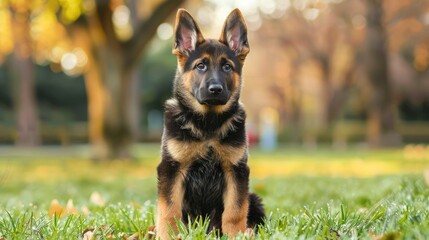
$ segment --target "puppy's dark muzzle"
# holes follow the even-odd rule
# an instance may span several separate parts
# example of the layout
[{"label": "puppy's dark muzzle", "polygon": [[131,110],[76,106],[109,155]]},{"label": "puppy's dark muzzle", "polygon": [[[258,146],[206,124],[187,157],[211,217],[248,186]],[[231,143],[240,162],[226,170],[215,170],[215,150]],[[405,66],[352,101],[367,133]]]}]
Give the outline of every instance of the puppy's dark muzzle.
[{"label": "puppy's dark muzzle", "polygon": [[221,94],[223,92],[223,88],[221,84],[210,84],[208,88],[209,93],[214,96]]},{"label": "puppy's dark muzzle", "polygon": [[199,100],[200,104],[213,105],[223,105],[227,103],[229,99],[229,96],[228,91],[225,86],[224,86],[220,83],[217,81],[212,81],[207,84],[207,86],[206,86],[201,89],[200,88],[201,96]]}]

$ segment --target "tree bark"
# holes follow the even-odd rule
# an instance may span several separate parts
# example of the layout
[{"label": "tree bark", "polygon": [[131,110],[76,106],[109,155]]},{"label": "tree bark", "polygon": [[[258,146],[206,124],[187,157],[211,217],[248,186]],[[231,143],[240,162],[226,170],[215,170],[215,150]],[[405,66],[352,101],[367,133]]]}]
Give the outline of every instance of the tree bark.
[{"label": "tree bark", "polygon": [[17,128],[16,145],[20,146],[29,147],[37,146],[40,142],[38,114],[35,93],[34,65],[31,58],[31,44],[29,20],[30,16],[30,10],[28,9],[20,8],[18,12],[12,5],[10,8],[13,22],[14,52],[12,59],[11,70],[12,68],[12,80],[14,81],[15,103],[16,118]]},{"label": "tree bark", "polygon": [[13,70],[13,79],[15,87],[15,105],[17,129],[16,146],[33,147],[40,144],[38,113],[35,95],[34,66],[32,60],[29,58],[22,59],[14,53],[12,66]]},{"label": "tree bark", "polygon": [[368,129],[367,136],[369,145],[373,147],[392,146],[399,145],[401,141],[399,136],[396,131],[396,124],[395,109],[396,107],[394,103],[391,85],[389,81],[388,70],[388,63],[387,38],[383,22],[383,11],[382,0],[367,0],[367,31],[365,39],[365,67],[369,84],[372,89],[369,97],[368,116]]}]

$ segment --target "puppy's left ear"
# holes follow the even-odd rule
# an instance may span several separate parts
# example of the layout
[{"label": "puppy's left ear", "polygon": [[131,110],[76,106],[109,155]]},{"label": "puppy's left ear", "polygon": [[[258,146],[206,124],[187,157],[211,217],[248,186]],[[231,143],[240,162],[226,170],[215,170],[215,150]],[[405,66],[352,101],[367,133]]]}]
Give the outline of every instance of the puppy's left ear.
[{"label": "puppy's left ear", "polygon": [[238,57],[243,61],[250,50],[247,37],[247,27],[243,17],[239,9],[234,9],[228,16],[224,24],[222,32],[219,41],[227,45],[230,49],[234,51]]}]

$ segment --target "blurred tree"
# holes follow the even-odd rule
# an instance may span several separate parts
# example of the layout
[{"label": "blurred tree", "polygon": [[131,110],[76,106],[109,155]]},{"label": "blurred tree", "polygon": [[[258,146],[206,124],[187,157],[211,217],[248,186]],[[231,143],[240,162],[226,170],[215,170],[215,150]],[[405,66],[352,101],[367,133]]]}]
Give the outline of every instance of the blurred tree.
[{"label": "blurred tree", "polygon": [[264,50],[259,53],[267,58],[275,56],[276,61],[259,61],[263,68],[267,68],[261,75],[271,85],[268,89],[270,98],[275,98],[276,106],[280,113],[282,125],[290,127],[292,136],[295,141],[301,139],[304,130],[309,127],[306,121],[311,125],[313,136],[323,131],[328,131],[342,113],[343,106],[347,102],[348,92],[355,80],[357,57],[359,53],[355,47],[361,41],[363,29],[360,12],[364,5],[358,1],[348,1],[333,3],[326,1],[292,1],[291,6],[287,7],[287,12],[279,15],[280,10],[268,11],[267,18],[254,37],[256,44],[264,46]]},{"label": "blurred tree", "polygon": [[429,103],[429,1],[425,0],[405,0],[403,1],[385,1],[383,5],[388,37],[388,47],[390,55],[389,60],[390,77],[393,84],[394,95],[400,107],[399,112],[401,120],[424,120],[429,118],[425,117]]},{"label": "blurred tree", "polygon": [[[243,97],[250,91],[249,106],[257,111],[267,105],[277,107],[289,137],[291,133],[300,140],[308,132],[314,138],[321,138],[324,133],[330,134],[339,118],[362,121],[368,123],[358,122],[361,127],[368,127],[366,134],[359,130],[359,134],[365,135],[372,145],[396,145],[401,141],[396,131],[396,123],[399,117],[397,107],[401,101],[408,101],[417,105],[425,106],[425,101],[429,102],[429,27],[428,0],[381,1],[373,0],[324,1],[312,0],[306,1],[293,0],[289,1],[273,1],[270,6],[260,3],[256,11],[248,11],[249,26],[258,30],[249,36],[252,43],[252,52],[247,63],[249,75]],[[338,136],[338,144],[347,139]],[[275,59],[275,61],[261,61],[261,59]],[[257,94],[265,95],[260,98],[253,97]],[[257,60],[251,60],[256,52]]]},{"label": "blurred tree", "polygon": [[[398,96],[405,91],[397,87],[405,82],[410,86],[416,86],[407,96],[403,96],[402,102],[414,98],[425,88],[421,86],[422,81],[415,82],[414,79],[419,79],[418,72],[421,72],[428,68],[427,47],[423,44],[428,38],[429,29],[424,29],[424,25],[427,25],[424,20],[427,13],[428,1],[414,0],[409,0],[397,2],[384,1],[380,0],[366,0],[367,8],[366,18],[367,26],[364,47],[364,66],[370,89],[368,105],[368,134],[367,132],[368,143],[372,146],[398,146],[401,142],[401,138],[397,131],[398,109]],[[414,75],[409,68],[394,57],[399,55],[404,60],[413,65],[416,71]],[[411,49],[414,56],[407,60],[408,56],[405,53],[410,51],[406,49]],[[403,87],[404,90],[411,87]]]},{"label": "blurred tree", "polygon": [[[93,158],[98,159],[124,159],[132,157],[130,151],[131,144],[137,131],[139,107],[138,85],[136,68],[144,49],[155,34],[158,27],[184,0],[175,0],[148,2],[156,7],[153,11],[149,12],[144,20],[139,20],[136,9],[137,1],[116,1],[96,0],[94,6],[90,6],[87,12],[78,19],[69,25],[68,29],[76,45],[81,47],[88,54],[88,65],[87,70],[84,74],[86,85],[88,100],[90,139],[93,149]],[[71,8],[67,5],[62,5],[62,11],[65,15]],[[124,4],[128,2],[128,7]]]},{"label": "blurred tree", "polygon": [[372,91],[370,94],[370,104],[368,107],[368,141],[370,145],[375,146],[391,145],[394,137],[397,133],[395,131],[395,120],[394,104],[392,96],[391,84],[389,84],[388,67],[388,60],[387,38],[383,20],[383,9],[382,0],[367,0],[367,16],[366,14],[367,27],[365,41],[365,69]]},{"label": "blurred tree", "polygon": [[[49,60],[52,71],[63,71],[70,75],[84,74],[88,100],[89,129],[94,158],[103,159],[131,158],[130,148],[138,129],[139,105],[137,67],[142,53],[156,32],[158,27],[184,0],[149,1],[115,0],[99,0],[77,1],[73,0],[39,1],[0,1],[0,33],[4,33],[0,38],[0,61],[4,61],[4,56],[13,51],[15,62],[11,67],[16,67],[15,76],[23,80],[17,81],[17,89],[22,92],[16,93],[20,97],[18,116],[24,120],[18,124],[25,132],[19,134],[23,138],[36,143],[36,137],[26,136],[22,134],[37,134],[37,113],[34,101],[34,84],[32,60],[42,64]],[[13,32],[14,41],[8,41],[8,32]],[[145,8],[139,7],[142,2]]]},{"label": "blurred tree", "polygon": [[20,146],[36,146],[40,143],[38,113],[35,97],[34,65],[31,57],[32,53],[32,43],[30,35],[30,16],[31,12],[30,5],[27,1],[14,1],[9,7],[13,29],[12,34],[14,41],[14,49],[12,58],[9,65],[12,71],[11,77],[14,83],[15,93],[14,99],[15,97],[14,106],[16,114],[17,133],[16,144]]}]

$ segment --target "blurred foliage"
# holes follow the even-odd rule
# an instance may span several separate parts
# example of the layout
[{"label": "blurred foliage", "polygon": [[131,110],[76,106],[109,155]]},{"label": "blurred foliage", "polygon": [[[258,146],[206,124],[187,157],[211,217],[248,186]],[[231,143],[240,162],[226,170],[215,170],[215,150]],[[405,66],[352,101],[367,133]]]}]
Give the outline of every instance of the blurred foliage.
[{"label": "blurred foliage", "polygon": [[52,74],[48,66],[37,66],[36,71],[36,90],[38,102],[41,109],[41,119],[46,120],[55,121],[55,117],[49,117],[49,112],[62,111],[64,115],[68,115],[70,121],[88,121],[87,112],[87,100],[83,78],[81,76],[77,77],[70,77],[63,73],[63,72]]},{"label": "blurred foliage", "polygon": [[[66,117],[67,121],[87,121],[87,103],[84,82],[82,77],[71,77],[61,72],[59,73],[53,73],[49,67],[37,65],[35,70],[36,86],[36,92],[38,105],[41,111],[40,114],[42,121],[55,122],[56,115],[52,112],[62,112]],[[13,84],[10,80],[9,73],[4,67],[0,69],[0,77],[0,103],[5,109],[12,110],[13,108]],[[0,118],[0,123],[3,121]]]},{"label": "blurred foliage", "polygon": [[414,104],[408,101],[404,101],[400,104],[399,109],[400,117],[402,120],[409,121],[429,121],[429,103],[428,101],[420,103],[421,104]]},{"label": "blurred foliage", "polygon": [[[70,76],[62,72],[53,72],[49,65],[36,65],[35,73],[36,83],[37,99],[41,121],[48,126],[54,124],[71,124],[88,121],[87,102],[84,79],[81,75],[77,76]],[[142,110],[141,125],[145,133],[146,129],[148,112],[152,110],[162,110],[164,105],[165,100],[171,97],[172,83],[174,79],[175,73],[176,60],[171,53],[171,45],[169,41],[165,41],[160,44],[157,38],[149,48],[147,52],[147,56],[143,58],[139,66],[139,77],[141,80],[140,86],[141,92],[140,105]],[[0,125],[12,126],[14,124],[13,99],[13,85],[10,79],[7,64],[0,65],[0,108],[2,109],[0,113]]]},{"label": "blurred foliage", "polygon": [[172,44],[168,41],[161,43],[154,41],[142,61],[139,68],[140,69],[141,85],[141,103],[143,110],[142,115],[143,119],[143,123],[147,124],[147,113],[152,110],[157,110],[161,111],[164,107],[164,101],[171,97],[173,82],[175,74],[176,62],[176,58],[172,55],[171,50]]}]

